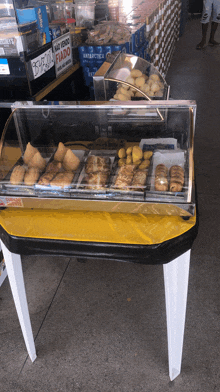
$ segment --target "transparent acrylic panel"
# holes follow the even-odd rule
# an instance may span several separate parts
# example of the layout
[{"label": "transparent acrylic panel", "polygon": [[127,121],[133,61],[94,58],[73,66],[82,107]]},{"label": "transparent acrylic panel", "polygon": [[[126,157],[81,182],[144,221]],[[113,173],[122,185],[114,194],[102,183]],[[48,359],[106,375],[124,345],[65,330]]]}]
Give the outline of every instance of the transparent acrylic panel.
[{"label": "transparent acrylic panel", "polygon": [[[60,103],[60,105],[27,103],[15,103],[11,121],[2,145],[0,194],[43,199],[61,198],[71,200],[106,201],[99,206],[103,210],[108,210],[111,202],[124,203],[129,202],[143,205],[158,203],[178,206],[192,215],[194,210],[193,189],[193,141],[196,105],[189,101],[160,101],[156,103],[143,101],[138,104],[122,105],[115,103],[84,103],[77,105],[73,103]],[[12,147],[17,152],[11,156],[8,152]]]}]

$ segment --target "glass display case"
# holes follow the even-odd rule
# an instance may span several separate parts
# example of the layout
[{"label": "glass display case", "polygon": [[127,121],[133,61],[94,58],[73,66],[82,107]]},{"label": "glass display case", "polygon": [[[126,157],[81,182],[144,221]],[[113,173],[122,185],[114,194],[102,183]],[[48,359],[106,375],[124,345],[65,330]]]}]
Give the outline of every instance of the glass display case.
[{"label": "glass display case", "polygon": [[194,215],[195,205],[193,170],[193,146],[196,112],[196,103],[192,101],[143,101],[121,104],[117,101],[113,102],[67,102],[51,103],[18,102],[12,105],[12,113],[5,126],[1,142],[0,175],[0,200],[3,207],[13,207],[81,210],[170,215],[176,215],[187,217]]}]

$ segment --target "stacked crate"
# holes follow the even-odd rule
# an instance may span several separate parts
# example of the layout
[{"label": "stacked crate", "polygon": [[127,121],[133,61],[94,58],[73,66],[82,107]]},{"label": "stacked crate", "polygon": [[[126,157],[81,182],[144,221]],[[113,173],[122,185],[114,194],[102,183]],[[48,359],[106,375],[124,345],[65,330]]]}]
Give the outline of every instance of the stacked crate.
[{"label": "stacked crate", "polygon": [[149,53],[151,57],[152,62],[161,74],[165,77],[168,70],[175,47],[175,44],[179,36],[180,26],[181,0],[165,0],[158,5],[158,6],[150,15],[146,17],[146,30],[147,38],[149,42]]}]

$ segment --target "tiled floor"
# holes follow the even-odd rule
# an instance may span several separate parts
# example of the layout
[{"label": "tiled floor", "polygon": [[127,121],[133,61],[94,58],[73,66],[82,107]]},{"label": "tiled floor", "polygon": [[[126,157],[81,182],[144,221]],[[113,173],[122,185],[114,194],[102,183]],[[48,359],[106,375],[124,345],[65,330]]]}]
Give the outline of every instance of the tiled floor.
[{"label": "tiled floor", "polygon": [[[146,266],[115,262],[107,263],[103,260],[91,260],[81,264],[75,258],[47,257],[22,257],[24,274],[31,318],[38,356],[33,365],[27,355],[7,279],[0,289],[0,392],[33,392],[37,391],[66,392],[189,392],[220,391],[220,294],[219,232],[220,210],[219,204],[220,178],[219,148],[220,140],[220,113],[219,109],[220,95],[220,47],[213,48],[207,47],[202,51],[196,51],[195,47],[200,39],[201,28],[199,20],[190,20],[183,35],[178,43],[169,72],[166,79],[171,88],[171,96],[175,99],[195,99],[198,106],[195,142],[195,159],[200,221],[199,233],[192,250],[186,323],[182,365],[182,372],[173,383],[169,381],[168,368],[164,291],[162,266]],[[220,28],[216,36],[220,41]]]}]

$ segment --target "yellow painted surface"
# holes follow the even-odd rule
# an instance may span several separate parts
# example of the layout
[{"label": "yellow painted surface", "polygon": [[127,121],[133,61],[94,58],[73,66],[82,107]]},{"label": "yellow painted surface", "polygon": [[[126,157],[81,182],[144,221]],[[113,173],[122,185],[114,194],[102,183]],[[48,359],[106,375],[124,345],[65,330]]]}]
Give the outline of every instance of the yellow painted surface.
[{"label": "yellow painted surface", "polygon": [[13,208],[8,208],[0,212],[0,225],[11,235],[21,237],[53,239],[77,241],[102,242],[128,244],[135,244],[150,245],[163,242],[178,236],[191,229],[196,224],[196,217],[191,217],[188,221],[184,221],[181,217],[173,216],[161,216],[137,214],[79,211],[59,210],[37,210]]}]

